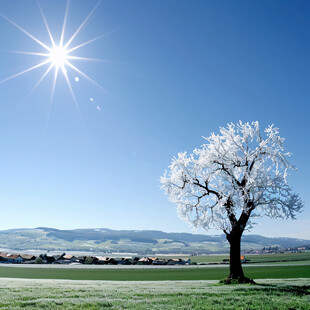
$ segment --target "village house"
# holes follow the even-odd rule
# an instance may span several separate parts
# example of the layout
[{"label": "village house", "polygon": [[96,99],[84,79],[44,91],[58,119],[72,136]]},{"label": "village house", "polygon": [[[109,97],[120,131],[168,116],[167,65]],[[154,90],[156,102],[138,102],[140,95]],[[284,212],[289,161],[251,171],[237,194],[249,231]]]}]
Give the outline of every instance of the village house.
[{"label": "village house", "polygon": [[36,258],[36,256],[29,254],[20,254],[20,255],[23,259],[23,263],[34,263],[34,262]]},{"label": "village house", "polygon": [[0,252],[0,263],[19,263],[32,264],[36,263],[49,264],[61,264],[65,265],[74,264],[84,264],[88,265],[92,264],[103,265],[168,265],[188,265],[191,263],[190,259],[186,260],[180,259],[169,259],[168,261],[162,258],[154,257],[141,257],[143,258],[135,257],[134,258],[128,257],[115,257],[95,256],[97,257],[89,256],[76,256],[69,254],[64,253],[60,255],[49,256],[46,254],[42,254],[37,257],[41,259],[38,263],[36,256],[29,254],[11,254]]},{"label": "village house", "polygon": [[97,260],[97,264],[108,264],[112,265],[111,264],[115,265],[117,264],[114,258],[106,257],[104,257],[100,256],[102,257],[97,257],[98,261]]},{"label": "village house", "polygon": [[138,260],[138,264],[143,264],[148,265],[152,264],[153,261],[148,257],[143,257]]},{"label": "village house", "polygon": [[3,263],[21,263],[25,260],[18,254],[12,254],[4,253],[0,253],[0,261]]},{"label": "village house", "polygon": [[167,264],[167,260],[163,259],[156,258],[156,259],[152,261],[152,265],[166,265]]},{"label": "village house", "polygon": [[128,258],[116,258],[115,260],[118,265],[130,265],[132,264],[132,260]]},{"label": "village house", "polygon": [[55,255],[53,256],[55,260],[53,263],[54,264],[65,264],[80,263],[79,258],[78,258],[73,255],[62,253],[64,254],[59,255]]},{"label": "village house", "polygon": [[47,264],[55,262],[55,258],[53,256],[49,256],[46,254],[42,254],[39,256],[42,260],[42,263],[45,264]]},{"label": "village house", "polygon": [[169,259],[167,265],[189,265],[191,264],[191,260],[189,259],[185,261],[186,260],[180,259]]},{"label": "village house", "polygon": [[78,257],[76,257],[73,255],[65,254],[67,255],[63,255],[62,259],[69,263],[79,263],[79,261]]}]

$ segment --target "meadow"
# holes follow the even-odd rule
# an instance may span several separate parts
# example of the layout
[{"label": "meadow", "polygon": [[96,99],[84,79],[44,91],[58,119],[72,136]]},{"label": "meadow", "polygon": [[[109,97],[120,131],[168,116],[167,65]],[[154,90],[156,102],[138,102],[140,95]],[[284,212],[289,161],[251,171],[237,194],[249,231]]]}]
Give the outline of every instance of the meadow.
[{"label": "meadow", "polygon": [[[245,254],[246,259],[248,259],[250,263],[284,263],[291,264],[289,263],[296,264],[300,263],[303,264],[310,264],[310,251],[300,253],[283,253],[261,254]],[[186,255],[176,256],[171,256],[167,255],[161,257],[167,259],[172,258],[176,258],[191,259],[192,263],[221,263],[224,259],[228,259],[230,255],[204,255],[190,256]]]},{"label": "meadow", "polygon": [[[189,266],[181,268],[176,266],[170,267],[150,267],[133,268],[129,266],[120,268],[109,268],[109,266],[104,266],[100,268],[75,268],[65,267],[59,268],[55,267],[51,268],[43,266],[39,268],[31,267],[11,267],[2,265],[0,268],[0,277],[5,278],[51,279],[86,280],[124,281],[164,281],[191,280],[219,280],[224,278],[229,274],[228,266],[217,267]],[[310,265],[297,265],[283,266],[279,265],[265,266],[245,266],[244,271],[247,276],[254,279],[271,279],[310,278]]]},{"label": "meadow", "polygon": [[0,291],[0,309],[7,309],[124,309],[185,309],[271,309],[309,309],[309,287],[309,281],[304,279],[278,280],[259,280],[257,285],[221,285],[216,281],[160,281],[150,282],[84,281],[50,280],[8,279],[3,279]]},{"label": "meadow", "polygon": [[[252,256],[253,260],[258,259],[263,263],[243,264],[245,275],[256,280],[256,285],[223,285],[218,282],[228,274],[228,265],[188,266],[83,266],[34,265],[30,266],[0,264],[0,276],[2,284],[0,288],[0,309],[127,309],[131,310],[154,309],[217,309],[265,309],[269,310],[274,309],[284,310],[291,309],[309,310],[310,298],[310,275],[309,252],[302,255],[292,254],[281,256],[283,263],[279,265],[273,260],[279,261],[279,257],[275,255],[261,256]],[[217,256],[196,256],[197,261],[214,263],[214,259],[222,261],[223,257]]]}]

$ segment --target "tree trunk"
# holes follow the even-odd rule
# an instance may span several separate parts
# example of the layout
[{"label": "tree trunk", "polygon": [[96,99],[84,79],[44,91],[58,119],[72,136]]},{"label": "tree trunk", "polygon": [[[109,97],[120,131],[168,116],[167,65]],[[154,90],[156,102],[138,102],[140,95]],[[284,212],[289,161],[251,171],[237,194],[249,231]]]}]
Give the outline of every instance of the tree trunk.
[{"label": "tree trunk", "polygon": [[241,249],[241,234],[230,234],[228,238],[228,240],[230,244],[230,261],[229,259],[230,265],[230,271],[229,278],[232,279],[239,279],[244,278],[244,275],[241,263],[240,255]]},{"label": "tree trunk", "polygon": [[229,275],[226,279],[225,281],[227,284],[236,283],[249,283],[254,284],[256,283],[252,280],[244,276],[243,270],[242,268],[240,256],[241,252],[241,240],[242,232],[238,231],[235,231],[228,234],[226,236],[227,239],[230,244],[230,271]]}]

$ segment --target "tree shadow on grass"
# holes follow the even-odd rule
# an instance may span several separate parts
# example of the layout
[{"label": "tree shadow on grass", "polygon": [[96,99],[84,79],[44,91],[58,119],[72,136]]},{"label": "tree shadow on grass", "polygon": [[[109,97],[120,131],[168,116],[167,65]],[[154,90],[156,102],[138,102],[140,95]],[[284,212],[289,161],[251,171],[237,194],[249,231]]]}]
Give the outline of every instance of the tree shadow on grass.
[{"label": "tree shadow on grass", "polygon": [[[279,293],[287,293],[298,296],[310,295],[310,285],[303,285],[299,286],[295,285],[280,285],[272,284],[256,283],[256,285],[252,287],[248,287],[246,291],[257,291],[257,288],[260,292]],[[239,289],[235,289],[235,291],[244,291],[244,287]]]}]

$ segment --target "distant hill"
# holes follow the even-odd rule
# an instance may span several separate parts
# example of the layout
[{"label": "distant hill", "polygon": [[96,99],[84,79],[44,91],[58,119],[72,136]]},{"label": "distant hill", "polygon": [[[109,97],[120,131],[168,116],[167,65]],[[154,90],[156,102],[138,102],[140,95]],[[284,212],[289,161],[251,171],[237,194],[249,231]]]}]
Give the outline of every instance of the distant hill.
[{"label": "distant hill", "polygon": [[[188,253],[192,254],[223,253],[228,253],[229,246],[224,235],[211,236],[209,235],[184,233],[167,233],[162,231],[148,230],[113,230],[104,228],[96,229],[84,229],[64,230],[42,227],[31,229],[13,229],[0,231],[0,248],[4,248],[16,250],[39,250],[62,251],[81,251],[104,252],[108,253],[115,252],[126,252],[142,254],[159,253]],[[276,247],[283,248],[310,245],[310,240],[305,240],[293,238],[269,238],[258,235],[244,235],[242,239],[242,250],[259,249],[266,247]]]}]

